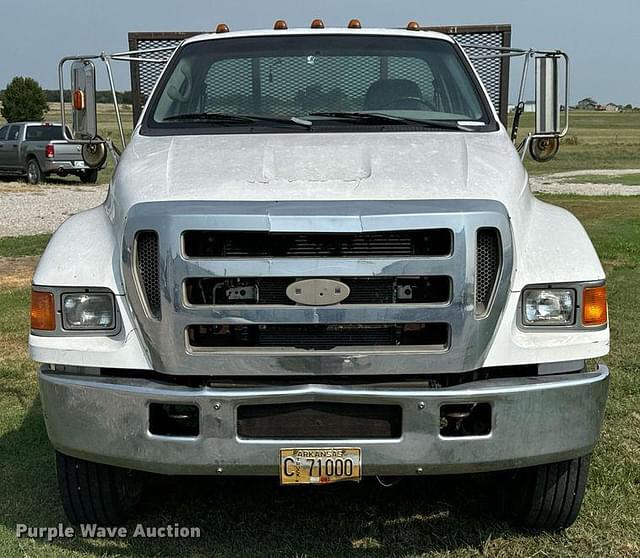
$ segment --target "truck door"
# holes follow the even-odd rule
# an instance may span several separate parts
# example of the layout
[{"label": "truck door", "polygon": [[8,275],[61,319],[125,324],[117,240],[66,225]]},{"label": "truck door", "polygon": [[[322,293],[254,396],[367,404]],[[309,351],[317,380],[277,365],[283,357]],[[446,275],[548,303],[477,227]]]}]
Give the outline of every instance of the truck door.
[{"label": "truck door", "polygon": [[16,169],[19,165],[18,154],[18,150],[21,127],[22,126],[13,124],[9,126],[4,140],[2,140],[0,135],[0,168],[7,169]]},{"label": "truck door", "polygon": [[6,141],[8,134],[9,129],[10,125],[5,125],[7,126],[0,127],[0,171],[4,167],[5,159],[5,153],[7,150]]}]

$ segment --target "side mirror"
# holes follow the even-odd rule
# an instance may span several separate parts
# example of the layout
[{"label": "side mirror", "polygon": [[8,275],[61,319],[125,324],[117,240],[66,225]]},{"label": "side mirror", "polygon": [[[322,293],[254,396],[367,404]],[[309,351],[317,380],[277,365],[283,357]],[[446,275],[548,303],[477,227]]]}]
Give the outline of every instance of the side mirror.
[{"label": "side mirror", "polygon": [[536,107],[535,134],[540,135],[561,136],[560,121],[559,82],[558,74],[560,57],[557,55],[545,55],[536,57]]},{"label": "side mirror", "polygon": [[76,60],[71,66],[72,113],[72,127],[75,138],[85,140],[92,140],[96,139],[98,134],[97,123],[96,84],[95,67],[92,61],[86,60]]}]

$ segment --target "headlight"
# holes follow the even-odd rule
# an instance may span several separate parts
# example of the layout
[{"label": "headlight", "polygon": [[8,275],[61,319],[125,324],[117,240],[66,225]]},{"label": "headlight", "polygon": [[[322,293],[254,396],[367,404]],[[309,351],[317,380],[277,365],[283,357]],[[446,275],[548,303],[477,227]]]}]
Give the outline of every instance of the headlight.
[{"label": "headlight", "polygon": [[113,296],[109,293],[78,293],[74,294],[65,294],[62,298],[62,306],[63,328],[69,330],[93,330],[114,329],[115,325],[115,313]]},{"label": "headlight", "polygon": [[572,325],[575,321],[575,291],[572,289],[528,289],[524,291],[523,300],[523,321],[524,325],[535,326],[559,326]]}]

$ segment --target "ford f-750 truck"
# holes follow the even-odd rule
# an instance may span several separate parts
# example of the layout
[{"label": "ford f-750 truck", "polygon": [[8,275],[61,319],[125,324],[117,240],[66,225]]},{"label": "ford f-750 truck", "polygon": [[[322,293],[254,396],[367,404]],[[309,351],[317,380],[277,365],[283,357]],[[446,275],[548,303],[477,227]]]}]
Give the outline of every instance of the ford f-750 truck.
[{"label": "ford f-750 truck", "polygon": [[72,69],[74,137],[90,149],[106,145],[119,161],[104,205],[69,218],[52,237],[33,279],[31,356],[41,364],[39,382],[48,434],[56,451],[59,484],[66,513],[72,522],[112,524],[122,521],[140,495],[139,473],[278,476],[284,485],[318,484],[366,478],[503,471],[506,510],[523,526],[547,529],[567,528],[576,519],[585,490],[591,452],[599,437],[610,372],[597,360],[609,351],[605,274],[586,232],[570,213],[533,197],[521,159],[527,149],[541,160],[556,152],[562,134],[559,86],[565,54],[555,51],[524,51],[492,46],[474,50],[479,60],[519,56],[536,64],[537,129],[526,137],[518,153],[467,53],[454,38],[410,24],[406,30],[365,29],[355,20],[346,28],[327,28],[318,20],[308,29],[290,29],[280,20],[272,31],[231,32],[222,24],[215,33],[188,38],[172,51],[121,156],[111,140],[97,139],[93,106],[94,60],[133,62],[167,49],[72,59]]}]

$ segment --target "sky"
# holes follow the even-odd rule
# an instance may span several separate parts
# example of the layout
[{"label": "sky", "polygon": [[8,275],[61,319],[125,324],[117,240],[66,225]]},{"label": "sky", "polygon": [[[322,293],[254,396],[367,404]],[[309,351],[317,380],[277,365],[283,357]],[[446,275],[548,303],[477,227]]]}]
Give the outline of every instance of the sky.
[{"label": "sky", "polygon": [[[314,17],[322,17],[327,26],[344,26],[353,17],[359,18],[365,27],[402,27],[412,19],[424,25],[446,25],[510,23],[513,27],[512,45],[523,48],[562,49],[572,58],[572,103],[589,96],[602,103],[613,102],[640,106],[640,49],[637,44],[640,0],[562,0],[537,2],[530,0],[451,0],[440,2],[421,0],[320,0],[313,2],[298,0],[243,1],[239,0],[111,0],[100,2],[93,0],[0,0],[4,24],[0,26],[0,90],[16,75],[29,75],[46,88],[57,88],[57,63],[62,56],[127,50],[127,32],[132,31],[210,31],[220,22],[226,22],[232,30],[270,28],[276,19],[285,18],[291,27],[307,26]],[[127,64],[119,61],[115,70],[117,88],[122,91],[130,87]],[[512,92],[516,89],[517,73],[512,69]],[[98,88],[105,88],[107,80],[101,79]]]}]

